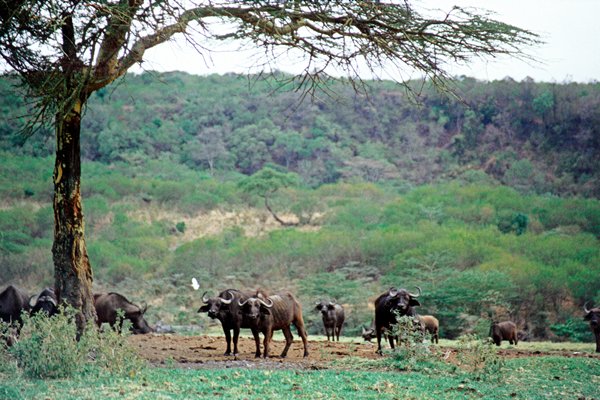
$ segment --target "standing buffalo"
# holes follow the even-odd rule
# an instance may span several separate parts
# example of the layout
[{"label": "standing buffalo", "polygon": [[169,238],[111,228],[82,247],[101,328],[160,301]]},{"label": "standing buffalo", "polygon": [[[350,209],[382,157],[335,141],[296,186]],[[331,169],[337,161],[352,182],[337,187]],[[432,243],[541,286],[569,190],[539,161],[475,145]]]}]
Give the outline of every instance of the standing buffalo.
[{"label": "standing buffalo", "polygon": [[497,322],[493,321],[491,326],[489,335],[497,346],[500,346],[502,340],[508,340],[510,344],[517,345],[518,341],[517,331],[517,327],[515,323],[511,321]]},{"label": "standing buffalo", "polygon": [[329,302],[323,301],[317,302],[315,309],[321,312],[324,326],[328,342],[330,339],[330,331],[331,333],[331,340],[334,341],[336,336],[338,342],[345,318],[344,308],[334,300]]},{"label": "standing buffalo", "polygon": [[433,316],[429,315],[421,315],[420,319],[425,329],[431,336],[431,343],[439,343],[439,323],[438,319]]},{"label": "standing buffalo", "polygon": [[[107,323],[114,328],[116,324],[120,332],[124,318],[128,320],[132,323],[131,330],[134,334],[145,334],[153,331],[144,318],[147,307],[142,308],[130,302],[123,295],[112,292],[110,293],[94,294],[94,304],[97,315],[97,324],[99,328],[103,323]],[[119,311],[123,312],[123,319],[119,319]]]},{"label": "standing buffalo", "polygon": [[250,328],[249,324],[245,319],[240,312],[239,301],[244,301],[250,297],[251,293],[246,293],[233,289],[229,289],[219,293],[217,297],[211,298],[206,297],[206,292],[202,295],[203,306],[199,308],[198,312],[207,312],[209,317],[213,319],[217,319],[221,322],[227,343],[227,347],[224,355],[231,355],[231,330],[233,330],[233,356],[239,355],[238,348],[238,341],[240,328]]},{"label": "standing buffalo", "polygon": [[377,352],[381,354],[381,336],[387,334],[391,349],[394,349],[394,336],[389,334],[389,330],[393,324],[397,323],[397,316],[408,316],[417,317],[414,307],[421,305],[417,299],[421,293],[421,289],[417,287],[419,293],[415,294],[411,293],[404,289],[391,288],[386,292],[380,295],[375,301],[375,331],[378,347]]},{"label": "standing buffalo", "polygon": [[600,354],[600,308],[596,307],[597,308],[587,309],[587,301],[584,305],[584,311],[585,313],[584,320],[589,321],[590,327],[595,337],[596,343],[596,352]]},{"label": "standing buffalo", "polygon": [[31,314],[35,314],[39,312],[44,312],[50,317],[58,313],[58,304],[56,294],[52,288],[44,288],[40,294],[36,296],[32,296],[29,300],[29,304],[31,308]]},{"label": "standing buffalo", "polygon": [[19,326],[22,322],[21,317],[21,312],[30,310],[28,295],[22,290],[15,286],[9,285],[5,290],[0,293],[0,320],[11,324],[16,322]]},{"label": "standing buffalo", "polygon": [[290,326],[293,323],[302,339],[304,346],[304,357],[308,357],[307,335],[304,326],[301,305],[292,294],[288,292],[271,296],[267,296],[259,292],[244,301],[237,301],[240,307],[243,315],[249,319],[256,346],[255,357],[260,357],[260,347],[259,332],[264,335],[264,358],[268,358],[269,354],[269,344],[273,334],[273,331],[281,329],[286,339],[286,344],[281,356],[283,358],[287,356],[288,350],[292,343],[293,339]]}]

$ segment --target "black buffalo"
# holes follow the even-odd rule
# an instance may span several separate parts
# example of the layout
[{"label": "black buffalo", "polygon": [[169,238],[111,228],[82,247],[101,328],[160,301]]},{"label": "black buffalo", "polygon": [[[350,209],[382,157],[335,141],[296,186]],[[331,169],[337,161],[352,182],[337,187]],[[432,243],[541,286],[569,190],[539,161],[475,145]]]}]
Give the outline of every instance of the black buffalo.
[{"label": "black buffalo", "polygon": [[22,324],[21,315],[23,311],[29,312],[30,308],[29,303],[29,296],[21,289],[13,285],[10,285],[0,293],[0,320],[10,324],[16,323],[20,326]]},{"label": "black buffalo", "polygon": [[41,312],[45,312],[48,316],[52,316],[58,313],[58,304],[56,294],[52,288],[45,288],[36,296],[32,296],[29,301],[30,306],[32,315]]},{"label": "black buffalo", "polygon": [[344,308],[334,300],[332,301],[325,301],[321,301],[316,303],[315,309],[322,313],[322,319],[328,342],[330,339],[330,334],[333,342],[337,336],[337,342],[339,338],[345,318]]},{"label": "black buffalo", "polygon": [[[112,292],[107,293],[94,294],[94,304],[97,316],[97,324],[99,328],[103,323],[107,323],[113,328],[117,327],[120,332],[124,318],[131,322],[131,331],[135,334],[145,334],[155,331],[149,326],[144,317],[147,307],[142,308],[130,302],[122,294]],[[123,313],[123,319],[118,319],[119,312]]]},{"label": "black buffalo", "polygon": [[203,294],[202,299],[204,305],[199,308],[198,313],[206,312],[211,319],[218,319],[221,323],[227,343],[227,347],[224,355],[231,355],[231,332],[233,329],[233,356],[238,355],[238,339],[241,328],[250,328],[249,324],[242,315],[238,303],[240,301],[244,301],[250,297],[252,293],[244,293],[238,290],[232,289],[221,291],[216,297],[206,297],[206,292]]},{"label": "black buffalo", "polygon": [[596,307],[597,308],[587,309],[587,301],[584,305],[584,311],[585,313],[584,320],[588,321],[591,329],[595,337],[596,345],[596,352],[600,354],[600,308]]},{"label": "black buffalo", "polygon": [[517,345],[518,342],[517,327],[515,323],[511,321],[497,322],[493,321],[491,325],[489,335],[497,346],[501,346],[501,341],[508,340],[510,344]]},{"label": "black buffalo", "polygon": [[244,301],[238,302],[243,314],[250,322],[253,335],[255,340],[256,348],[255,356],[260,357],[260,347],[259,332],[264,335],[264,358],[269,358],[269,345],[274,331],[282,329],[286,342],[284,349],[279,357],[285,358],[290,347],[293,341],[293,336],[290,327],[293,323],[302,339],[304,347],[304,357],[308,356],[308,352],[307,335],[305,331],[301,305],[291,293],[287,292],[270,296],[269,297],[259,292]]},{"label": "black buffalo", "polygon": [[394,342],[395,336],[388,333],[392,325],[397,323],[397,316],[408,316],[418,318],[418,315],[413,308],[421,305],[417,299],[421,293],[421,289],[417,287],[419,293],[415,294],[411,293],[404,289],[391,288],[387,291],[379,296],[375,301],[375,334],[377,338],[377,352],[381,354],[381,336],[387,334],[390,347],[394,350]]}]

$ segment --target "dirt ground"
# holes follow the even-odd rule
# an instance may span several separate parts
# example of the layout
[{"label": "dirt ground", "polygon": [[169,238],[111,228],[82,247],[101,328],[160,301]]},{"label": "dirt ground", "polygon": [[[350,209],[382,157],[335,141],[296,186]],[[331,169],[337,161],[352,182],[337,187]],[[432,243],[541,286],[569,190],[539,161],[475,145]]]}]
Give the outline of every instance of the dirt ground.
[{"label": "dirt ground", "polygon": [[[236,357],[223,355],[226,349],[225,338],[217,336],[184,336],[173,334],[149,334],[130,336],[129,341],[143,358],[156,365],[160,365],[172,363],[177,366],[188,368],[229,368],[234,367],[280,369],[324,369],[331,368],[331,361],[347,357],[357,357],[367,359],[375,359],[380,357],[375,352],[377,345],[359,340],[351,341],[333,342],[309,340],[309,357],[304,359],[302,341],[296,336],[285,360],[278,357],[283,349],[285,341],[274,339],[271,345],[271,356],[268,360],[254,358],[255,347],[254,340],[247,337],[240,337],[238,345],[240,354]],[[534,351],[512,348],[499,350],[500,355],[507,358],[522,357],[530,357],[550,355],[566,357],[587,357],[600,359],[600,354],[566,351]],[[437,351],[443,352],[444,358],[452,358],[454,350],[448,347],[436,347]]]}]

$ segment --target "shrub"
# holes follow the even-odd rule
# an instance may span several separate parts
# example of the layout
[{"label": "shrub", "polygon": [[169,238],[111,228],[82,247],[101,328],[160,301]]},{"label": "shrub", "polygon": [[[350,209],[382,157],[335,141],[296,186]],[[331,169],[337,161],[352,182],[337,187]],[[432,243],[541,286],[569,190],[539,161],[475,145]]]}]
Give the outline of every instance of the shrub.
[{"label": "shrub", "polygon": [[458,342],[456,362],[461,369],[466,372],[474,375],[475,379],[493,378],[491,377],[501,378],[500,372],[504,364],[504,360],[497,353],[493,343],[489,338],[481,339],[476,336],[470,335],[460,336]]},{"label": "shrub", "polygon": [[430,366],[432,370],[438,370],[445,366],[438,361],[440,361],[436,354],[431,351],[430,341],[424,341],[427,334],[421,329],[420,322],[417,322],[413,316],[401,316],[396,313],[397,322],[391,325],[389,333],[397,338],[397,346],[391,360],[397,369],[412,371],[416,370],[420,371],[429,369]]},{"label": "shrub", "polygon": [[[42,313],[31,316],[24,315],[23,327],[21,331],[19,341],[10,348],[9,352],[26,376],[32,378],[70,378],[80,374],[107,372],[113,374],[122,374],[126,376],[131,376],[144,367],[144,363],[126,343],[126,334],[120,335],[111,330],[100,332],[92,325],[87,328],[80,340],[76,340],[77,329],[74,322],[75,310],[71,308],[61,309],[60,313],[52,317]],[[124,331],[129,330],[125,326]]]}]

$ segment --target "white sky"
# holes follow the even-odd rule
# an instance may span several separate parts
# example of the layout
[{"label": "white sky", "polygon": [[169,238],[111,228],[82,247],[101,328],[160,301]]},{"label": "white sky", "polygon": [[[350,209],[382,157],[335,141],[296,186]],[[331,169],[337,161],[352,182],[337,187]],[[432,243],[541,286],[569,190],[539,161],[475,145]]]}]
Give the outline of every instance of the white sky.
[{"label": "white sky", "polygon": [[[509,76],[518,81],[528,76],[537,81],[561,82],[570,81],[583,82],[600,81],[600,0],[417,0],[412,2],[419,7],[449,11],[453,5],[481,8],[495,12],[495,19],[538,33],[546,43],[527,52],[541,62],[533,64],[511,58],[489,59],[487,61],[475,60],[468,66],[451,68],[450,72],[456,75],[465,75],[482,80],[495,80]],[[182,40],[161,45],[147,52],[143,66],[145,70],[170,71],[177,70],[195,74],[203,74],[233,72],[246,73],[256,61],[257,55],[239,51],[238,46],[233,44],[227,49],[222,46],[211,53],[210,59],[205,59]],[[278,69],[294,73],[300,70],[297,60],[288,59],[287,63],[283,62],[277,65]],[[399,79],[391,69],[388,76],[380,75],[385,79]],[[142,68],[136,66],[130,71],[141,72]]]}]

